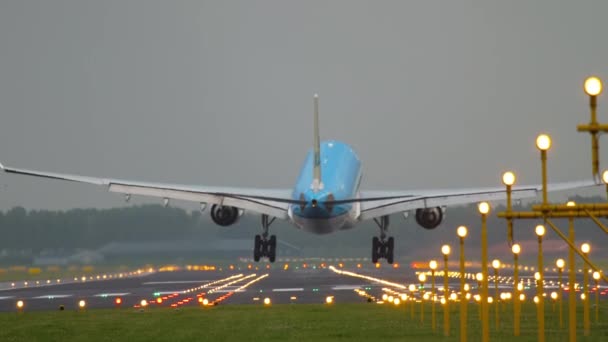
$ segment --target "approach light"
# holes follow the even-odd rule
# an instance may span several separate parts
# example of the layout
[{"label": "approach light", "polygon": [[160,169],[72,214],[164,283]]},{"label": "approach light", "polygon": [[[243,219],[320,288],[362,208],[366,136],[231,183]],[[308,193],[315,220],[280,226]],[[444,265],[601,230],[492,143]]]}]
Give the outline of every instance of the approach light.
[{"label": "approach light", "polygon": [[516,255],[520,253],[521,252],[521,248],[519,244],[516,243],[512,245],[512,253],[516,254]]},{"label": "approach light", "polygon": [[442,254],[448,256],[450,254],[451,250],[450,246],[446,244],[441,247],[441,250]]},{"label": "approach light", "polygon": [[438,265],[436,260],[431,260],[429,263],[429,268],[432,270],[436,270]]},{"label": "approach light", "polygon": [[594,271],[592,276],[594,280],[599,280],[600,278],[600,273],[598,271]]},{"label": "approach light", "polygon": [[408,288],[410,292],[415,292],[416,290],[416,285],[412,284],[410,284]]},{"label": "approach light", "polygon": [[497,270],[498,269],[499,269],[501,264],[499,260],[498,259],[494,259],[492,262],[492,267]]},{"label": "approach light", "polygon": [[536,235],[540,237],[544,236],[546,231],[544,226],[542,225],[537,225],[535,229],[535,231]]},{"label": "approach light", "polygon": [[586,254],[590,252],[590,245],[587,243],[583,243],[581,246],[581,251]]},{"label": "approach light", "polygon": [[426,275],[424,273],[420,273],[418,277],[419,281],[421,282],[425,282],[426,280]]},{"label": "approach light", "polygon": [[478,204],[478,209],[480,214],[485,215],[487,215],[488,214],[490,210],[490,206],[488,202],[482,202]]},{"label": "approach light", "polygon": [[271,302],[270,298],[266,297],[264,300],[264,305],[270,305],[271,303]]},{"label": "approach light", "polygon": [[563,269],[565,265],[565,261],[561,258],[556,260],[556,265],[559,269]]},{"label": "approach light", "polygon": [[524,293],[521,293],[519,297],[520,301],[525,301],[526,297]]},{"label": "approach light", "polygon": [[465,283],[464,286],[464,291],[467,292],[470,290],[470,285],[467,283]]},{"label": "approach light", "polygon": [[483,274],[480,272],[476,274],[476,280],[480,282],[483,280]]},{"label": "approach light", "polygon": [[459,226],[457,229],[457,235],[461,238],[462,238],[466,237],[467,233],[467,227],[465,226]]},{"label": "approach light", "polygon": [[450,294],[450,298],[452,301],[456,301],[457,299],[457,294],[453,292],[453,293]]},{"label": "approach light", "polygon": [[539,150],[543,151],[547,151],[551,146],[551,138],[546,134],[539,134],[536,140],[536,145]]},{"label": "approach light", "polygon": [[604,170],[606,171],[603,171],[602,175],[602,179],[605,184],[608,184],[608,170]]},{"label": "approach light", "polygon": [[557,292],[554,291],[553,293],[552,291],[550,295],[552,299],[555,300],[559,297],[558,296]]},{"label": "approach light", "polygon": [[147,300],[143,299],[142,299],[140,303],[141,307],[146,307],[148,304]]},{"label": "approach light", "polygon": [[159,297],[156,299],[156,303],[158,304],[162,304],[163,301],[161,297]]},{"label": "approach light", "polygon": [[122,299],[119,297],[118,296],[115,300],[115,304],[117,305],[121,305],[122,303]]},{"label": "approach light", "polygon": [[22,300],[18,300],[20,301],[17,301],[16,305],[17,309],[21,310],[21,308],[22,310],[24,306],[24,302]]},{"label": "approach light", "polygon": [[85,300],[80,300],[78,303],[79,308],[83,309],[84,307],[85,309],[86,304]]},{"label": "approach light", "polygon": [[566,204],[567,207],[575,207],[576,205],[577,204],[573,201],[568,201]]},{"label": "approach light", "polygon": [[516,179],[516,178],[515,174],[511,171],[506,171],[508,172],[503,173],[502,180],[503,184],[507,186],[511,186],[515,183]]},{"label": "approach light", "polygon": [[327,305],[328,304],[332,304],[334,301],[334,297],[332,296],[327,296],[325,301]]},{"label": "approach light", "polygon": [[397,306],[401,303],[400,299],[399,298],[395,298],[393,302],[394,305]]},{"label": "approach light", "polygon": [[540,274],[539,272],[535,272],[534,275],[535,280],[538,280],[536,281],[540,280]]},{"label": "approach light", "polygon": [[534,296],[533,300],[535,304],[538,304],[539,302],[539,297],[538,296]]},{"label": "approach light", "polygon": [[207,306],[209,304],[209,300],[206,298],[204,298],[202,302],[203,305]]},{"label": "approach light", "polygon": [[584,90],[587,95],[592,96],[596,96],[600,95],[603,89],[602,82],[599,78],[595,76],[592,76],[587,78],[584,82]]}]

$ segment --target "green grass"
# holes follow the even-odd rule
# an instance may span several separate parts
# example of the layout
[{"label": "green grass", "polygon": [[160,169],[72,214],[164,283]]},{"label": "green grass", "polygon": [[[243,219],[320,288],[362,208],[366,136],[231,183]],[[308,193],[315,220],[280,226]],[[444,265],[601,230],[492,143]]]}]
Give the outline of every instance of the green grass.
[{"label": "green grass", "polygon": [[[404,341],[458,341],[458,305],[451,305],[451,337],[443,338],[443,312],[437,307],[437,332],[433,332],[430,325],[431,319],[430,305],[425,306],[424,323],[420,323],[420,303],[416,304],[414,320],[410,316],[410,307],[369,304],[356,304],[316,305],[296,304],[274,305],[270,307],[255,305],[222,305],[211,308],[198,308],[192,307],[179,310],[163,308],[148,309],[142,312],[129,308],[102,310],[7,313],[0,314],[0,341],[208,341]],[[511,308],[505,305],[501,314],[501,328],[497,332],[494,323],[494,312],[491,306],[491,341],[513,341]],[[564,329],[559,328],[557,312],[553,312],[551,305],[547,305],[546,341],[567,341],[567,311],[564,306]],[[526,304],[522,311],[521,336],[517,341],[537,341],[536,312],[533,304]],[[608,341],[608,320],[604,319],[598,324],[592,323],[591,337],[582,337],[582,330],[578,331],[578,341]],[[478,306],[470,304],[469,311],[468,337],[470,341],[480,341],[481,325],[478,319]],[[600,314],[608,315],[608,307],[604,305]],[[582,324],[582,312],[578,317],[580,330]],[[591,311],[592,321],[595,314]]]}]

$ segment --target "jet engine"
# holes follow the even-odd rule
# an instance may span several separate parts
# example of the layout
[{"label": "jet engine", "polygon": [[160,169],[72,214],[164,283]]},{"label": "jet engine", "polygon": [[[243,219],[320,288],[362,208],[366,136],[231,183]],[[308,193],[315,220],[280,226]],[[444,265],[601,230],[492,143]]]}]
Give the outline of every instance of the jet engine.
[{"label": "jet engine", "polygon": [[229,226],[237,222],[240,216],[238,208],[230,206],[225,206],[213,204],[211,208],[211,217],[214,222],[219,225],[224,227]]},{"label": "jet engine", "polygon": [[434,207],[436,208],[431,208],[417,209],[415,215],[417,223],[421,226],[426,229],[433,229],[440,225],[444,217],[442,208],[438,207]]}]

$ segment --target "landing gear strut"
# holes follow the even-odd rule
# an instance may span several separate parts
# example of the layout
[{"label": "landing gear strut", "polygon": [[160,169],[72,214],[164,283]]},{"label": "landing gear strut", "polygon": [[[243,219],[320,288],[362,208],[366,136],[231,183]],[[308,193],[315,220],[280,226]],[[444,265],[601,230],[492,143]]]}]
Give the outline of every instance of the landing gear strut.
[{"label": "landing gear strut", "polygon": [[383,216],[379,219],[374,219],[380,230],[380,237],[373,237],[372,242],[372,262],[377,263],[379,259],[386,259],[389,264],[393,264],[394,254],[394,238],[389,236],[387,240],[387,234],[389,223],[389,216]]},{"label": "landing gear strut", "polygon": [[270,225],[274,222],[275,218],[269,219],[268,215],[262,215],[262,225],[263,233],[260,235],[255,235],[254,246],[254,261],[257,262],[263,257],[268,257],[269,261],[272,263],[276,260],[276,236],[274,235],[269,236],[268,232]]}]

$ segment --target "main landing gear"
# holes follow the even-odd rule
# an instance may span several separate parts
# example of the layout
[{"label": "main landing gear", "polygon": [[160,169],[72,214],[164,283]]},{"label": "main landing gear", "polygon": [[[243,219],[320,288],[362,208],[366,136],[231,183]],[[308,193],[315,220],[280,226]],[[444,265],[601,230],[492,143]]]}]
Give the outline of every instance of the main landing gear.
[{"label": "main landing gear", "polygon": [[372,262],[377,263],[379,259],[385,258],[389,264],[393,264],[394,254],[394,238],[389,236],[386,240],[386,234],[388,229],[389,223],[389,216],[383,216],[379,219],[374,219],[380,230],[380,237],[373,237],[372,242]]},{"label": "main landing gear", "polygon": [[274,222],[275,218],[269,219],[268,215],[262,215],[262,224],[263,234],[255,236],[254,245],[254,261],[257,262],[263,257],[267,257],[272,264],[276,258],[276,236],[274,235],[269,236],[268,232],[270,225]]}]

